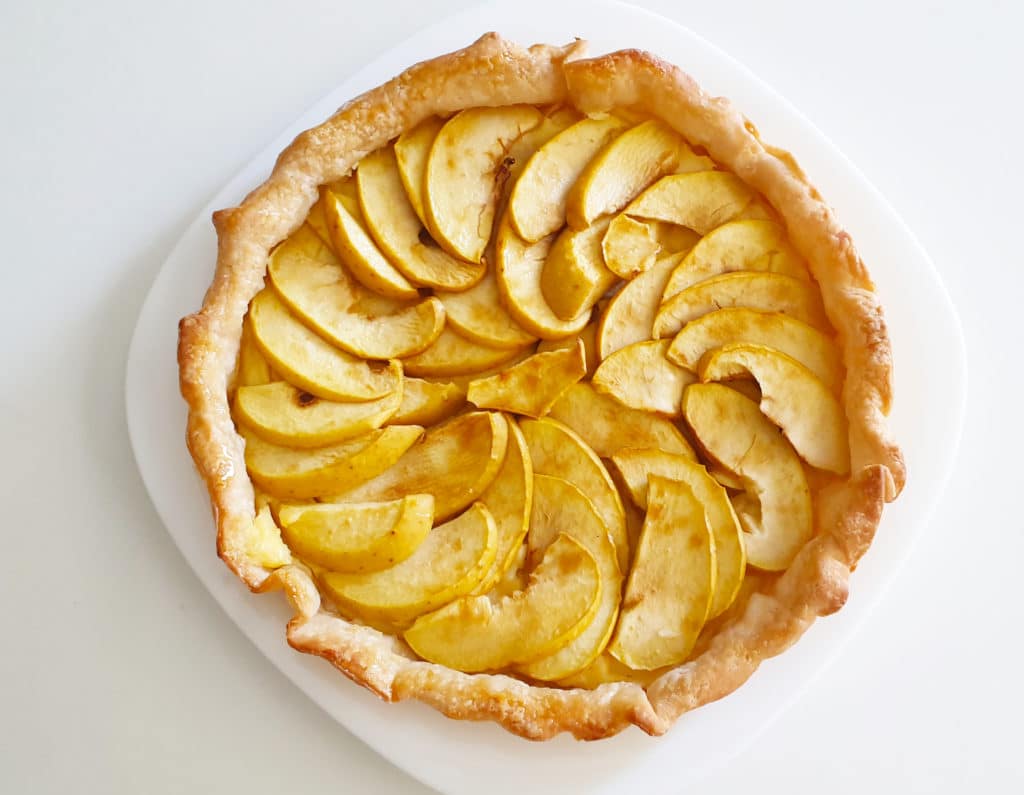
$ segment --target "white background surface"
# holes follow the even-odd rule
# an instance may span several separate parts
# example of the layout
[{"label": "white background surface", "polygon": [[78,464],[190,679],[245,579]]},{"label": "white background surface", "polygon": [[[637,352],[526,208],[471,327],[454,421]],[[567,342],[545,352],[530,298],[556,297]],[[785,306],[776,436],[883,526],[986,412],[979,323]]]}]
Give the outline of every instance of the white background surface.
[{"label": "white background surface", "polygon": [[[145,291],[172,245],[210,195],[304,109],[367,59],[464,2],[359,4],[308,0],[303,4],[183,2],[171,6],[113,2],[0,10],[0,213],[8,300],[0,319],[0,354],[6,561],[0,592],[7,609],[0,667],[0,768],[7,792],[246,792],[307,791],[422,793],[425,789],[381,760],[332,722],[269,665],[223,615],[187,567],[153,513],[131,460],[123,419],[123,368],[128,338]],[[1022,121],[1016,81],[1024,70],[1017,38],[1024,22],[1018,3],[890,3],[838,7],[815,2],[643,4],[689,26],[752,68],[818,125],[884,193],[929,249],[959,308],[966,332],[971,382],[962,459],[933,525],[875,615],[842,657],[760,741],[707,783],[710,792],[864,792],[1019,791],[1024,784],[1017,715],[1023,704],[1018,670],[1024,614],[1016,581],[1024,541],[1015,453],[1022,448],[1019,301],[1024,263],[1017,245]]]}]

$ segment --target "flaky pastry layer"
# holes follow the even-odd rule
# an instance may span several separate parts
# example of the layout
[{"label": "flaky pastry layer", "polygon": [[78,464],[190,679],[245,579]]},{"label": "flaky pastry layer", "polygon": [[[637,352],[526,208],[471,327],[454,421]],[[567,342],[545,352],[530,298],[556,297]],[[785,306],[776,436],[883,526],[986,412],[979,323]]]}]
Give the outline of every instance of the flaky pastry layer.
[{"label": "flaky pastry layer", "polygon": [[[888,435],[885,419],[891,402],[892,360],[883,314],[866,269],[847,234],[790,154],[762,143],[755,128],[724,99],[710,97],[685,73],[645,52],[623,51],[592,59],[580,59],[583,43],[522,49],[491,32],[464,49],[411,67],[393,80],[349,102],[324,123],[300,135],[279,157],[270,177],[237,207],[214,213],[218,242],[217,269],[200,311],[181,320],[178,355],[181,391],[189,406],[187,444],[212,497],[220,558],[255,592],[283,589],[296,612],[287,629],[288,642],[297,650],[323,657],[352,679],[387,700],[419,699],[454,719],[493,720],[515,734],[538,741],[566,731],[581,739],[608,738],[632,724],[653,735],[663,734],[682,713],[727,695],[745,682],[762,661],[785,650],[819,617],[837,611],[845,602],[850,572],[870,545],[885,502],[895,498],[905,482],[905,468],[898,448]],[[228,395],[248,303],[263,286],[269,251],[302,224],[322,185],[347,177],[361,158],[432,115],[448,115],[465,107],[567,103],[589,114],[626,106],[660,118],[762,194],[784,220],[792,242],[809,263],[838,336],[847,373],[843,395],[850,431],[852,475],[815,495],[816,533],[786,572],[757,593],[718,630],[696,658],[660,676],[646,688],[627,682],[602,685],[592,690],[535,686],[506,675],[467,674],[417,659],[401,640],[326,611],[309,570],[296,563],[271,572],[249,556],[247,542],[254,515],[254,491],[244,463],[244,444],[231,419]]]}]

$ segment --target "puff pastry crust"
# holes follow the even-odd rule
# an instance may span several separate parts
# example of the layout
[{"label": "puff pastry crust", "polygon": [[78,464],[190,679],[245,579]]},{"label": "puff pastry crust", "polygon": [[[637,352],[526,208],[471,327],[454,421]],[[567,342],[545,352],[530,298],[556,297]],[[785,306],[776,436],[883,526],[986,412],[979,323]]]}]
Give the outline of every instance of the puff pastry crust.
[{"label": "puff pastry crust", "polygon": [[[871,543],[884,503],[897,497],[907,477],[903,459],[885,424],[892,397],[892,358],[884,318],[867,271],[850,238],[791,155],[762,142],[755,127],[724,99],[707,96],[688,75],[646,52],[627,50],[592,59],[582,59],[583,42],[523,49],[490,32],[465,49],[418,64],[387,83],[347,103],[324,123],[299,135],[279,157],[270,177],[238,206],[214,213],[218,242],[217,269],[200,311],[180,321],[178,357],[181,391],[189,407],[186,441],[209,491],[217,526],[217,551],[225,563],[252,591],[284,590],[295,611],[286,633],[294,649],[323,657],[351,679],[389,701],[417,699],[456,719],[491,720],[522,737],[541,741],[564,731],[587,740],[611,736],[633,724],[651,735],[663,734],[682,713],[727,695],[749,678],[761,662],[792,645],[817,617],[837,611],[846,601],[849,574]],[[646,687],[628,682],[601,685],[593,690],[540,687],[503,675],[466,674],[418,659],[401,640],[327,612],[308,569],[297,563],[271,571],[249,552],[255,494],[244,463],[244,445],[231,418],[228,399],[247,305],[263,285],[269,251],[301,225],[322,186],[348,175],[361,158],[431,115],[447,115],[465,107],[567,102],[590,114],[625,106],[659,117],[764,196],[785,222],[793,244],[809,263],[821,289],[827,314],[838,333],[846,371],[843,399],[849,423],[852,469],[849,478],[816,494],[816,533],[782,576],[768,578],[719,624],[695,658],[664,674]]]}]

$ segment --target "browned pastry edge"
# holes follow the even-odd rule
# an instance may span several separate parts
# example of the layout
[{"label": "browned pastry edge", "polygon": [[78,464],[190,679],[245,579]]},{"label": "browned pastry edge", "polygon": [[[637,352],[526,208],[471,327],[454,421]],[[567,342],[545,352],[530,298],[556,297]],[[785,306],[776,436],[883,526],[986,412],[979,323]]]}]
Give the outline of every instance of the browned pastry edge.
[{"label": "browned pastry edge", "polygon": [[[200,311],[181,320],[178,357],[182,393],[189,405],[187,444],[209,489],[218,527],[218,554],[253,591],[283,589],[297,614],[288,625],[288,642],[298,650],[324,657],[352,679],[387,700],[417,699],[456,719],[492,720],[526,739],[545,739],[566,730],[582,740],[612,736],[633,723],[649,734],[663,734],[680,714],[726,695],[741,685],[763,661],[790,646],[817,617],[837,611],[846,600],[849,573],[870,544],[885,501],[894,499],[906,480],[902,457],[887,433],[885,419],[891,400],[891,353],[884,320],[864,265],[831,211],[788,153],[763,145],[755,129],[725,99],[708,97],[680,70],[644,52],[622,51],[591,60],[574,60],[583,44],[522,49],[491,33],[465,49],[417,65],[382,86],[351,101],[324,123],[300,135],[280,156],[270,177],[237,207],[214,214],[219,240],[216,274]],[[416,659],[401,640],[324,611],[310,572],[295,563],[272,572],[250,559],[245,547],[254,514],[254,493],[244,465],[243,445],[231,419],[227,397],[247,304],[262,286],[269,251],[302,223],[321,185],[344,177],[362,157],[430,115],[450,113],[465,107],[568,102],[591,114],[626,105],[660,117],[761,193],[779,212],[797,249],[808,259],[839,337],[847,371],[843,400],[849,420],[853,475],[821,492],[816,501],[817,535],[804,547],[791,567],[764,593],[753,594],[743,613],[722,628],[699,656],[663,675],[645,689],[634,683],[605,684],[593,690],[540,687],[503,675],[466,674]]]}]

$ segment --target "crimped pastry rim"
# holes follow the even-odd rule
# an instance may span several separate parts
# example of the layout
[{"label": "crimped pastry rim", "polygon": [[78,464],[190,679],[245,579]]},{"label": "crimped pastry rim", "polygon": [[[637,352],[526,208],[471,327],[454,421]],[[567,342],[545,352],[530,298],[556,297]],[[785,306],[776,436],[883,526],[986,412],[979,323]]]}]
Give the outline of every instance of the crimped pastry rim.
[{"label": "crimped pastry rim", "polygon": [[[355,681],[387,700],[420,699],[452,718],[493,720],[523,738],[545,739],[566,730],[582,740],[608,737],[633,724],[650,734],[663,734],[682,713],[725,696],[741,685],[761,662],[789,647],[818,616],[837,611],[846,600],[848,575],[870,544],[885,502],[894,499],[905,483],[902,453],[889,437],[885,419],[891,402],[892,358],[884,318],[865,267],[834,215],[788,153],[762,144],[755,128],[724,99],[707,97],[687,74],[649,54],[629,49],[590,60],[581,60],[582,41],[559,48],[540,45],[525,50],[491,33],[464,49],[418,64],[387,83],[351,101],[321,125],[303,133],[280,155],[270,177],[237,207],[214,214],[218,238],[217,268],[201,310],[181,320],[178,355],[181,391],[189,406],[187,441],[209,491],[217,523],[218,555],[252,591],[285,590],[297,614],[288,624],[288,642],[296,649],[324,657]],[[541,687],[502,675],[466,674],[415,659],[400,640],[326,612],[309,572],[297,564],[271,572],[249,559],[243,542],[254,511],[253,489],[245,468],[242,441],[229,414],[228,395],[246,307],[263,283],[268,252],[302,223],[321,185],[344,177],[363,156],[430,115],[451,113],[464,107],[523,103],[539,105],[568,101],[590,114],[628,105],[658,116],[766,197],[786,222],[791,242],[808,261],[839,339],[847,372],[843,400],[850,426],[851,477],[816,495],[816,534],[771,588],[752,597],[739,619],[718,632],[701,655],[663,675],[645,689],[634,683],[605,684],[593,690]]]}]

